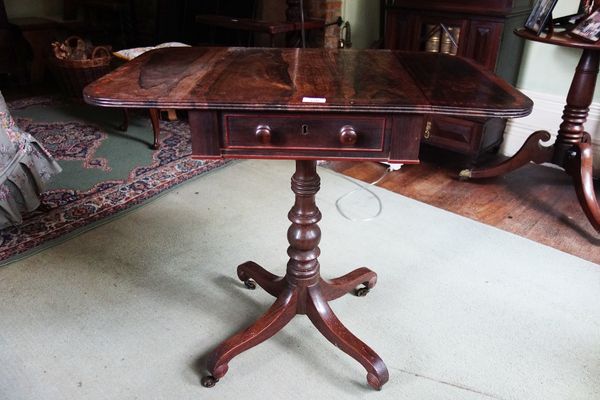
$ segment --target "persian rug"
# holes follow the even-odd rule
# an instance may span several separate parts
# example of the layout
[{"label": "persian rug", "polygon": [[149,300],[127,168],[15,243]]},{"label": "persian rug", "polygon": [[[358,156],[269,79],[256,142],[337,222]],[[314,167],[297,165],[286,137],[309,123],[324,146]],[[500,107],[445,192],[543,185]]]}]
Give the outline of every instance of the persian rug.
[{"label": "persian rug", "polygon": [[42,207],[26,216],[22,224],[0,230],[0,264],[6,263],[71,237],[110,219],[118,214],[137,206],[190,179],[224,164],[223,161],[191,160],[191,144],[189,128],[185,121],[161,122],[161,141],[159,150],[152,150],[149,146],[152,140],[152,129],[146,113],[141,111],[132,116],[128,132],[123,132],[118,129],[122,116],[120,110],[96,108],[88,105],[50,97],[34,97],[8,103],[9,108],[18,125],[31,134],[53,155],[63,169],[42,195]]}]

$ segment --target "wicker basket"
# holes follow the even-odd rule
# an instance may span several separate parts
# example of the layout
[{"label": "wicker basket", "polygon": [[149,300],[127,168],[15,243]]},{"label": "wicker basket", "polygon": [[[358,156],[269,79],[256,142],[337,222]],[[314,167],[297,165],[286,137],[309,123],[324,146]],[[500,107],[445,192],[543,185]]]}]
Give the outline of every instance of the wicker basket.
[{"label": "wicker basket", "polygon": [[[65,93],[70,96],[80,98],[82,97],[82,91],[85,86],[102,76],[111,71],[113,67],[111,64],[112,55],[110,46],[97,46],[93,48],[90,58],[85,60],[77,60],[59,59],[52,56],[51,67],[55,76]],[[76,44],[83,39],[76,37],[69,37],[64,43],[74,49],[73,43]]]}]

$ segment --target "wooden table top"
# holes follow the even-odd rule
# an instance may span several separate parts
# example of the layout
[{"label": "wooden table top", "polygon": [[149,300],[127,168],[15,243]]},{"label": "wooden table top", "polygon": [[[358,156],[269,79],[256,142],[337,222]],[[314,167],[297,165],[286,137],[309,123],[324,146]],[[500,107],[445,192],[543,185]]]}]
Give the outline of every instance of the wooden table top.
[{"label": "wooden table top", "polygon": [[442,54],[400,52],[387,50],[363,50],[235,48],[166,48],[147,52],[84,88],[84,100],[91,104],[104,106],[146,108],[209,109],[277,111],[436,113],[465,116],[496,117],[521,117],[531,113],[532,101],[501,79],[468,60]]}]

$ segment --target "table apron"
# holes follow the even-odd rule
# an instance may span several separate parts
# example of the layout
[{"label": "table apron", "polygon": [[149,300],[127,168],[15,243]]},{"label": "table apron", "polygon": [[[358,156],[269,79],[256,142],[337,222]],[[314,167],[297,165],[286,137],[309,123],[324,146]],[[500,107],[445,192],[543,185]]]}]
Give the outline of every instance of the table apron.
[{"label": "table apron", "polygon": [[425,128],[425,115],[417,114],[322,113],[308,112],[304,113],[248,112],[214,110],[189,110],[188,115],[192,138],[192,156],[197,159],[234,158],[291,159],[371,160],[404,163],[417,163],[420,140]]}]

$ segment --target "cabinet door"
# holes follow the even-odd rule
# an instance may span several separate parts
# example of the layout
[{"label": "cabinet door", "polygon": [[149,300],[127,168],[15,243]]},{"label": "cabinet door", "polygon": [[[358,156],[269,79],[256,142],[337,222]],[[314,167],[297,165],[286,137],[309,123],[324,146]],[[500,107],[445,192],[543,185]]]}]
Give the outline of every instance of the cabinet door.
[{"label": "cabinet door", "polygon": [[470,24],[469,35],[467,42],[468,43],[465,56],[474,60],[491,71],[495,69],[498,54],[502,36],[503,24],[498,22],[473,20]]},{"label": "cabinet door", "polygon": [[412,46],[413,38],[410,18],[408,13],[402,12],[399,10],[391,10],[387,12],[385,32],[385,43],[384,45],[386,49],[399,50],[413,50]]}]

